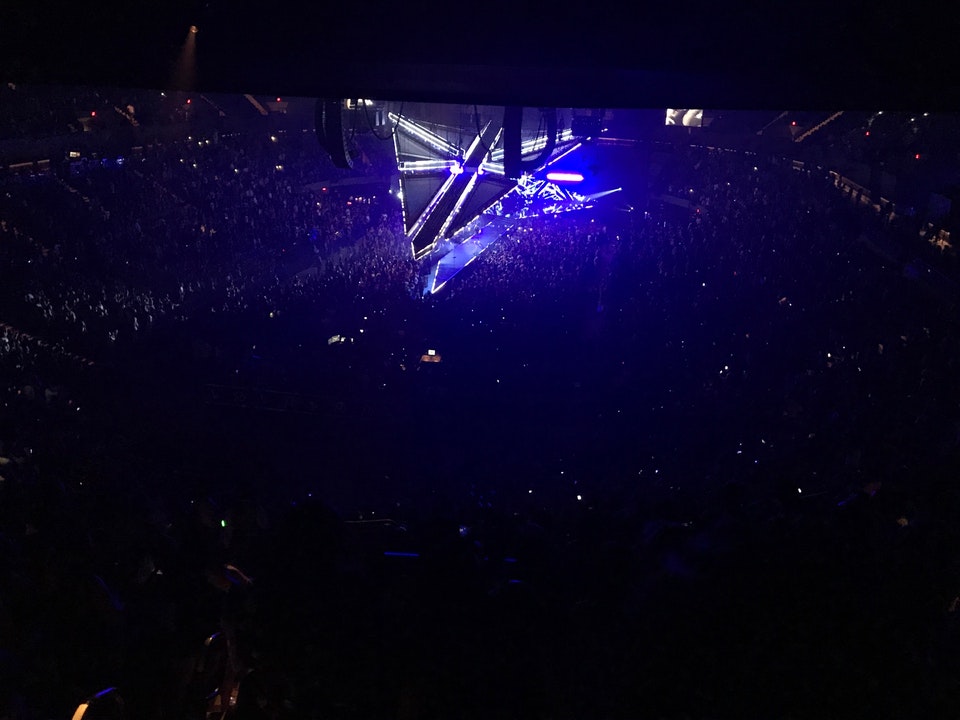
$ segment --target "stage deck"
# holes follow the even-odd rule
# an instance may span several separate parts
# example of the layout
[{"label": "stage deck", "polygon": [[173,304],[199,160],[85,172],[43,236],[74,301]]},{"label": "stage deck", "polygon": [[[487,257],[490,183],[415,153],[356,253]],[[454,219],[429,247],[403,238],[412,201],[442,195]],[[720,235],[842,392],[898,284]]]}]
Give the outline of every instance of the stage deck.
[{"label": "stage deck", "polygon": [[483,217],[484,224],[479,231],[461,243],[454,245],[439,258],[426,277],[423,294],[427,295],[437,292],[459,272],[518,223],[517,219],[498,216]]}]

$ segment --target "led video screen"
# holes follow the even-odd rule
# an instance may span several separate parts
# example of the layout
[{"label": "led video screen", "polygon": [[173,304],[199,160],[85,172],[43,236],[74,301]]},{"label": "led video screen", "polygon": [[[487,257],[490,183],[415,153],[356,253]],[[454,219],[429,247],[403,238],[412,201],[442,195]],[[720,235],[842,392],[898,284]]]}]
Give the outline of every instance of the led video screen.
[{"label": "led video screen", "polygon": [[666,110],[665,125],[670,126],[701,127],[703,123],[703,109],[675,109],[669,108]]}]

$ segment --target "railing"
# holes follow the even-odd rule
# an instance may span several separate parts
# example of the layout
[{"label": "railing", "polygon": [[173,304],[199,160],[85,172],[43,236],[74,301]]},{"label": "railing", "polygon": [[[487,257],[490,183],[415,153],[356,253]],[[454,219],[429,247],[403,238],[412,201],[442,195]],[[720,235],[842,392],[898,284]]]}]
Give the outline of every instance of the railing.
[{"label": "railing", "polygon": [[132,115],[118,106],[114,105],[114,109],[116,113],[117,113],[127,120],[133,127],[139,127],[140,124],[138,120]]},{"label": "railing", "polygon": [[783,111],[775,118],[768,123],[762,128],[756,132],[756,135],[762,135],[769,128],[787,115],[788,115],[789,111]]},{"label": "railing", "polygon": [[837,111],[821,122],[805,131],[794,139],[794,143],[800,143],[813,134],[835,120],[845,112],[843,111]]}]

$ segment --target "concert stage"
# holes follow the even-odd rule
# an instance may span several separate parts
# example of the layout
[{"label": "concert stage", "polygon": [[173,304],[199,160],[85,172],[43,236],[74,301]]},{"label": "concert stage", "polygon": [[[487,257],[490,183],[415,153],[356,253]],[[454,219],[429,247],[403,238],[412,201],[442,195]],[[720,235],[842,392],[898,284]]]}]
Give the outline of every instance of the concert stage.
[{"label": "concert stage", "polygon": [[445,243],[444,248],[450,248],[431,268],[424,285],[423,294],[427,295],[437,292],[445,286],[447,282],[474,260],[485,250],[516,225],[518,221],[511,218],[494,216],[489,218],[480,230],[460,244]]},{"label": "concert stage", "polygon": [[475,105],[470,112],[455,113],[444,124],[440,108],[430,120],[423,117],[415,119],[391,111],[386,115],[394,125],[392,136],[400,175],[398,196],[402,203],[405,234],[414,258],[423,261],[428,267],[422,287],[423,296],[435,293],[509,230],[527,218],[589,208],[597,198],[617,192],[620,188],[585,193],[593,178],[595,163],[588,172],[572,156],[602,133],[602,116],[574,116],[561,123],[555,112],[542,109],[538,124],[524,130],[520,116],[514,117],[514,134],[510,136],[507,111],[501,123],[495,112],[481,112]]}]

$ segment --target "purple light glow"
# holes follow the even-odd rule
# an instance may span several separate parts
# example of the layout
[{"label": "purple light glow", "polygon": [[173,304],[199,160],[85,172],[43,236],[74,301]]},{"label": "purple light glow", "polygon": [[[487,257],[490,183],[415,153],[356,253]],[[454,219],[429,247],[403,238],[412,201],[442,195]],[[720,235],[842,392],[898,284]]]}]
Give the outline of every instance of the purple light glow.
[{"label": "purple light glow", "polygon": [[571,172],[551,172],[546,175],[546,180],[553,182],[580,182],[584,180],[583,174]]}]

